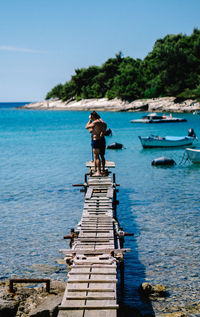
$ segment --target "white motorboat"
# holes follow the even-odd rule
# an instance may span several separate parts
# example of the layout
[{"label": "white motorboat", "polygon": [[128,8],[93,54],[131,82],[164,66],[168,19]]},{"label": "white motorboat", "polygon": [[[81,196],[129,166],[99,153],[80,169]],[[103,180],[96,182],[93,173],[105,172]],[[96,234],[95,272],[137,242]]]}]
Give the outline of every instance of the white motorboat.
[{"label": "white motorboat", "polygon": [[195,149],[187,148],[185,149],[187,156],[187,158],[193,163],[200,163],[200,149]]},{"label": "white motorboat", "polygon": [[185,122],[188,121],[184,118],[178,118],[172,117],[171,113],[170,116],[162,115],[158,115],[155,113],[151,113],[147,115],[142,117],[141,119],[132,120],[129,122],[134,123],[160,123],[177,122]]},{"label": "white motorboat", "polygon": [[163,137],[152,135],[147,137],[143,137],[139,136],[139,138],[143,147],[144,148],[148,148],[167,147],[182,147],[192,145],[195,140],[198,140],[194,131],[191,127],[189,130],[188,128],[188,135],[186,136],[167,136]]}]

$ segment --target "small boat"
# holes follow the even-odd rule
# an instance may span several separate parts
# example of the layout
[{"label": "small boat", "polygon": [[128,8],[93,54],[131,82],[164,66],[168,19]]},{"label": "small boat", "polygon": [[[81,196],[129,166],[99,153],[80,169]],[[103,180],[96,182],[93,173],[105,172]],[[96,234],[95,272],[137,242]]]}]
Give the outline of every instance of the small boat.
[{"label": "small boat", "polygon": [[200,163],[200,149],[195,149],[187,148],[185,149],[187,156],[187,158],[193,163]]},{"label": "small boat", "polygon": [[139,138],[143,147],[143,148],[147,148],[166,147],[181,147],[185,146],[192,145],[195,139],[194,137],[184,136],[183,137],[171,136],[161,137],[152,135],[148,137],[143,137],[139,136]]},{"label": "small boat", "polygon": [[184,118],[178,118],[172,117],[171,113],[170,116],[162,115],[158,115],[155,113],[151,113],[147,115],[142,117],[141,119],[132,120],[129,122],[134,123],[160,123],[177,122],[185,122],[188,121]]},{"label": "small boat", "polygon": [[197,110],[192,113],[195,115],[200,115],[200,111]]},{"label": "small boat", "polygon": [[152,135],[147,137],[143,137],[139,136],[139,138],[144,149],[145,148],[149,148],[168,147],[182,147],[190,145],[192,145],[195,140],[198,140],[195,133],[193,129],[188,129],[188,135],[179,137],[177,136],[167,136],[163,137]]}]

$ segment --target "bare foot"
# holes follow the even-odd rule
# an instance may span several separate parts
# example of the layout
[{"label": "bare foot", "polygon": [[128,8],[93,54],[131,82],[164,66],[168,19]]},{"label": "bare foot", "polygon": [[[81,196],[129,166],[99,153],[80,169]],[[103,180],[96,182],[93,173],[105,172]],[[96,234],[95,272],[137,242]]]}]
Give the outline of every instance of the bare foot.
[{"label": "bare foot", "polygon": [[98,172],[97,172],[92,175],[94,176],[102,176],[102,174]]}]

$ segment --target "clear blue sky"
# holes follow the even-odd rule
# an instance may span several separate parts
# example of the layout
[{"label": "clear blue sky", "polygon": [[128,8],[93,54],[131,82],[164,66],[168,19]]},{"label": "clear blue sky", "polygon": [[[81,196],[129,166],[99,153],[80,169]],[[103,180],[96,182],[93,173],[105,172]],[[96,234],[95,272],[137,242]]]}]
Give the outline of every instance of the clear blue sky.
[{"label": "clear blue sky", "polygon": [[156,40],[168,34],[174,34],[181,33],[189,35],[193,32],[194,27],[200,28],[200,0],[78,0],[3,0],[0,5],[0,102],[9,101],[36,101],[43,100],[47,92],[56,85],[68,81],[74,73],[75,69],[92,65],[102,65],[108,58],[113,57],[120,51],[126,56],[143,59],[152,49]]}]

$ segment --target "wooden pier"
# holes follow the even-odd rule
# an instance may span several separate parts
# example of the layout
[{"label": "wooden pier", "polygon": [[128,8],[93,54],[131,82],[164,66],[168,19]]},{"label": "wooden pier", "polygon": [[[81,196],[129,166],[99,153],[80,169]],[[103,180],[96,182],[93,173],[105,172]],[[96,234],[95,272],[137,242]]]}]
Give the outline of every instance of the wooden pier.
[{"label": "wooden pier", "polygon": [[[66,288],[61,305],[59,307],[58,317],[98,317],[103,316],[108,317],[116,317],[118,308],[116,291],[117,283],[117,265],[118,261],[123,261],[123,254],[129,249],[123,249],[123,233],[119,226],[116,216],[116,208],[117,202],[116,198],[117,186],[114,173],[111,178],[109,171],[108,176],[100,177],[92,176],[94,169],[94,162],[89,162],[85,164],[89,169],[89,173],[85,177],[85,183],[76,186],[83,186],[85,191],[85,198],[83,211],[81,220],[77,226],[76,230],[71,230],[71,234],[64,238],[70,238],[70,248],[65,250],[59,250],[64,254],[66,263],[70,266]],[[114,162],[106,162],[106,168],[110,169],[115,167]]]}]

